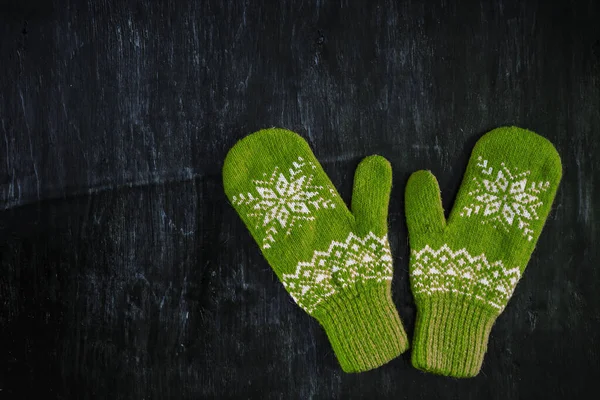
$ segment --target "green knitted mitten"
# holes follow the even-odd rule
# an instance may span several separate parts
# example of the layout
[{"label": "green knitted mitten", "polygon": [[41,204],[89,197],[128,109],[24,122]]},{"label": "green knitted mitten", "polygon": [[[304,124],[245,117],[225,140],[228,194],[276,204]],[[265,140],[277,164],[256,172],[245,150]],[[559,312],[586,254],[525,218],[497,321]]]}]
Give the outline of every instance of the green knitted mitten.
[{"label": "green knitted mitten", "polygon": [[305,141],[294,132],[274,128],[259,131],[241,140],[228,152],[223,169],[223,180],[226,194],[261,248],[263,254],[287,290],[299,306],[319,321],[324,328],[343,370],[347,372],[359,372],[378,367],[396,357],[407,349],[408,341],[390,294],[392,275],[392,259],[387,237],[387,216],[391,182],[391,168],[387,160],[379,156],[372,156],[363,160],[356,170],[351,214]]},{"label": "green knitted mitten", "polygon": [[446,223],[437,181],[429,171],[417,171],[409,179],[406,189],[405,204],[411,251],[410,266],[411,286],[418,310],[413,343],[412,363],[417,368],[433,373],[458,377],[472,377],[479,373],[487,347],[488,338],[492,325],[506,305],[527,264],[551,207],[562,173],[560,158],[550,141],[532,132],[515,127],[504,127],[493,130],[482,137],[475,146],[454,206]]}]

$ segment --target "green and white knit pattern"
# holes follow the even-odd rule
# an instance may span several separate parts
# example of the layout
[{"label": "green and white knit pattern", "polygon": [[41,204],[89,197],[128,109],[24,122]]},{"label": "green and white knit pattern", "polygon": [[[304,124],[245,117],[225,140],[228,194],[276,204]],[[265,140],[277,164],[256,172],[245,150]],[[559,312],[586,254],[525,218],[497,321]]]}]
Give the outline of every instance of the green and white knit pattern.
[{"label": "green and white knit pattern", "polygon": [[454,251],[445,243],[440,249],[435,250],[427,245],[422,250],[412,250],[413,259],[412,282],[414,294],[422,294],[431,295],[437,292],[460,294],[489,305],[499,310],[503,309],[512,294],[517,283],[520,278],[520,269],[516,267],[507,270],[501,260],[489,263],[484,253],[474,257],[464,248]]},{"label": "green and white knit pattern", "polygon": [[300,307],[311,313],[315,310],[316,306],[341,288],[346,288],[355,284],[363,284],[370,280],[380,282],[392,279],[392,259],[387,237],[377,237],[371,232],[363,239],[351,232],[344,242],[333,241],[326,251],[315,251],[310,262],[299,262],[294,274],[284,274],[282,281],[287,290]]},{"label": "green and white knit pattern", "polygon": [[[315,250],[311,260],[298,263],[294,274],[283,274],[282,282],[296,303],[310,314],[317,305],[336,292],[336,287],[344,288],[357,283],[364,283],[371,279],[377,282],[392,279],[392,259],[387,236],[378,237],[372,232],[362,238],[351,232],[344,242],[332,241],[325,251]],[[303,221],[315,221],[315,214],[321,210],[334,209],[335,205],[331,199],[335,193],[335,189],[313,184],[315,165],[299,157],[291,165],[287,165],[282,169],[289,172],[287,177],[277,165],[271,174],[263,173],[263,180],[251,180],[255,186],[254,192],[241,193],[232,197],[232,203],[247,209],[246,215],[256,222],[255,229],[266,232],[262,242],[263,249],[269,249],[276,244],[276,238],[280,235],[290,235],[295,226],[300,229]]]},{"label": "green and white knit pattern", "polygon": [[[414,260],[412,275],[415,294],[452,293],[461,294],[489,305],[501,311],[509,300],[520,277],[520,267],[506,268],[502,260],[488,261],[484,253],[475,256],[470,254],[467,248],[452,249],[445,243],[440,249],[433,249],[427,245],[421,249],[412,249]],[[536,210],[544,204],[538,197],[539,193],[548,189],[550,185],[549,181],[528,183],[529,170],[513,174],[503,161],[494,175],[494,168],[480,155],[476,166],[481,167],[482,177],[473,177],[475,189],[468,192],[471,203],[463,207],[460,217],[479,219],[480,224],[490,224],[495,228],[501,228],[508,232],[513,227],[522,230],[528,241],[532,240],[534,231],[530,228],[529,221],[539,219]],[[518,171],[518,167],[513,167],[512,171]]]}]

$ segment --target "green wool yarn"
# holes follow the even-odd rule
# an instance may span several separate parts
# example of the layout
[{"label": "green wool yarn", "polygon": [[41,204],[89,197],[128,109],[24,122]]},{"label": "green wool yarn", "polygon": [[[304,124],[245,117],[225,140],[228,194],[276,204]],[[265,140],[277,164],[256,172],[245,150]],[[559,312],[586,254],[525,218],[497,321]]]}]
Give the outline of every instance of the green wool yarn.
[{"label": "green wool yarn", "polygon": [[223,181],[226,194],[258,244],[270,265],[298,305],[319,321],[325,330],[343,371],[358,372],[375,368],[396,357],[407,349],[408,341],[396,309],[391,299],[392,259],[387,237],[387,217],[392,175],[389,162],[380,156],[367,157],[359,165],[356,171],[350,212],[316,159],[305,140],[291,131],[273,128],[259,131],[239,141],[228,153],[223,168]]},{"label": "green wool yarn", "polygon": [[412,363],[416,368],[438,374],[459,377],[473,377],[480,371],[492,325],[507,303],[527,264],[551,207],[562,173],[560,157],[551,143],[544,138],[530,131],[515,127],[502,127],[489,132],[478,141],[473,151],[458,195],[447,223],[444,216],[438,183],[430,171],[417,171],[408,180],[405,196],[405,205],[411,252],[409,274],[418,312],[413,341]]}]

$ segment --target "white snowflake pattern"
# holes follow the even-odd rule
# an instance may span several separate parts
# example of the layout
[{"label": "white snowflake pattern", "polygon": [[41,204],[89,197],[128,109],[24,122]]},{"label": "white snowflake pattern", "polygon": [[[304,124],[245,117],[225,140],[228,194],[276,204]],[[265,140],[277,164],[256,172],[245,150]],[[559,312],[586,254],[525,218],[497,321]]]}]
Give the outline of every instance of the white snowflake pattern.
[{"label": "white snowflake pattern", "polygon": [[513,173],[503,162],[495,174],[492,166],[488,167],[488,161],[479,156],[477,166],[481,167],[482,177],[473,178],[477,187],[469,193],[473,201],[462,209],[460,215],[464,217],[470,217],[474,215],[482,215],[482,224],[491,223],[495,228],[502,227],[507,231],[515,223],[530,242],[533,238],[534,231],[530,228],[530,222],[539,218],[536,210],[544,204],[539,198],[540,193],[548,190],[550,182],[528,182],[529,171],[518,172],[518,168],[513,168]]},{"label": "white snowflake pattern", "polygon": [[335,205],[332,199],[335,192],[333,188],[326,188],[320,185],[313,184],[314,176],[311,172],[317,168],[313,163],[305,161],[301,156],[289,168],[289,176],[284,175],[276,165],[270,176],[263,172],[263,180],[253,180],[256,193],[243,193],[232,197],[232,203],[237,206],[247,206],[250,210],[247,215],[256,220],[256,229],[264,228],[265,234],[262,245],[263,249],[269,249],[276,241],[276,237],[282,233],[289,235],[295,225],[300,226],[299,221],[315,221],[314,213],[322,209],[334,209]]}]

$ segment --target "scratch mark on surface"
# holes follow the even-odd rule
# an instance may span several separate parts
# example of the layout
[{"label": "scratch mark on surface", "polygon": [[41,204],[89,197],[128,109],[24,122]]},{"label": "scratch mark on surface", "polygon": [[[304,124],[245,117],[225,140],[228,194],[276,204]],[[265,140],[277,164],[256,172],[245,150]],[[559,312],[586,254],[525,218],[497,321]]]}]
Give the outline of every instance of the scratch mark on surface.
[{"label": "scratch mark on surface", "polygon": [[37,199],[40,200],[40,183],[38,171],[36,162],[34,157],[33,146],[31,136],[31,132],[26,111],[23,93],[19,86],[19,92],[24,119],[25,125],[27,129],[28,134],[29,148],[30,152],[30,156],[33,167],[36,180],[37,195]]},{"label": "scratch mark on surface", "polygon": [[172,282],[170,282],[168,287],[165,292],[161,300],[159,307],[159,309],[162,309],[164,305],[165,300],[168,295],[169,292],[172,288]]}]

